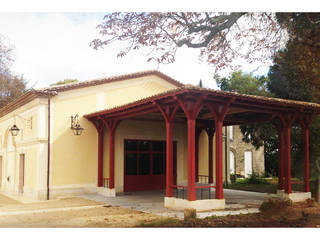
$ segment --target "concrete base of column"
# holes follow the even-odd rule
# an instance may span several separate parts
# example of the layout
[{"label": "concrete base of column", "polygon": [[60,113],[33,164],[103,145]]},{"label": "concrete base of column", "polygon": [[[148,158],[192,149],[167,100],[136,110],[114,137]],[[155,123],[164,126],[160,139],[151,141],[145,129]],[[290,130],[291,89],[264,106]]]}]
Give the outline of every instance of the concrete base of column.
[{"label": "concrete base of column", "polygon": [[115,197],[116,195],[116,193],[115,188],[111,189],[109,188],[99,187],[97,193],[98,191],[98,194],[108,197]]},{"label": "concrete base of column", "polygon": [[182,211],[185,209],[191,209],[189,208],[195,209],[199,212],[204,212],[214,210],[221,210],[225,209],[225,199],[212,199],[200,200],[190,201],[185,199],[181,199],[173,197],[165,197],[164,200],[164,206],[167,208],[175,210]]},{"label": "concrete base of column", "polygon": [[282,190],[278,190],[277,192],[277,196],[282,199],[287,200],[291,200],[293,202],[302,202],[308,200],[306,199],[311,199],[311,192],[295,192],[288,194],[286,193]]}]

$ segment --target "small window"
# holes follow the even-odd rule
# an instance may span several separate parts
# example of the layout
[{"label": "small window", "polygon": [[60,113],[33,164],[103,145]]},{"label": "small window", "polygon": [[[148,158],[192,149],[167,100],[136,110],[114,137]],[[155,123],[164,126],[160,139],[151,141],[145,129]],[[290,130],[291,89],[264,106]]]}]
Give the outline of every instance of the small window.
[{"label": "small window", "polygon": [[144,153],[139,155],[139,175],[149,175],[150,173],[150,155],[149,153],[147,154]]},{"label": "small window", "polygon": [[230,134],[229,132],[230,136],[229,134],[230,138],[231,142],[234,138],[233,126],[230,126],[229,129]]},{"label": "small window", "polygon": [[136,151],[138,148],[138,142],[136,141],[127,140],[125,143],[125,149],[128,151]]},{"label": "small window", "polygon": [[164,148],[164,142],[160,141],[154,141],[152,144],[152,150],[155,152],[163,152]]},{"label": "small window", "polygon": [[164,174],[165,166],[165,154],[161,153],[154,153],[153,156],[152,160],[153,160],[152,162],[153,174],[157,175],[160,174]]},{"label": "small window", "polygon": [[150,147],[149,141],[141,141],[140,144],[139,148],[140,146],[140,151],[149,151]]},{"label": "small window", "polygon": [[137,175],[137,166],[138,158],[138,154],[134,153],[127,153],[126,156],[126,174],[129,175]]}]

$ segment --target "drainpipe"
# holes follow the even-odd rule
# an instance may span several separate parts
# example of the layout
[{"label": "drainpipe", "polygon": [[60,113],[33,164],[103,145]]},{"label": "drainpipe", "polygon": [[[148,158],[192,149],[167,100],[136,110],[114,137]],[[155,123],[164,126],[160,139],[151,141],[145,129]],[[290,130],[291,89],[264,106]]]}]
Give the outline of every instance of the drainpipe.
[{"label": "drainpipe", "polygon": [[48,149],[47,154],[48,152],[47,161],[47,200],[51,199],[50,198],[49,192],[50,188],[49,190],[50,178],[50,96],[48,99],[48,132],[47,136],[48,134],[48,139],[47,143],[48,145]]}]

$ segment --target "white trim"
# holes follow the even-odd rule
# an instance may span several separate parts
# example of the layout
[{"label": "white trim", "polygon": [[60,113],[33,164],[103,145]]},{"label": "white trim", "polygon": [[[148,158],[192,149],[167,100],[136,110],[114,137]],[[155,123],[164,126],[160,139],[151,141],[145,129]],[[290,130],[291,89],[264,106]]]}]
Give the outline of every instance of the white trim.
[{"label": "white trim", "polygon": [[225,209],[225,199],[212,199],[200,200],[190,201],[185,199],[181,199],[173,197],[165,197],[164,200],[164,206],[167,208],[180,211],[186,209],[194,209],[197,211],[208,211],[220,209]]},{"label": "white trim", "polygon": [[307,200],[307,199],[311,199],[311,192],[295,192],[288,194],[283,191],[284,190],[280,190],[278,191],[277,192],[277,196],[282,199],[286,200],[290,200],[295,203],[296,202],[303,202]]}]

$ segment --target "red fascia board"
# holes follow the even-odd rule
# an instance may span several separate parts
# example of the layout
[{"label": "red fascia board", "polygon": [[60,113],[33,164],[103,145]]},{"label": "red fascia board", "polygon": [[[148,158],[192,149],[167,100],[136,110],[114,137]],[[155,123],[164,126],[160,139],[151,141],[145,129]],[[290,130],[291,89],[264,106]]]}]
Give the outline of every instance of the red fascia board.
[{"label": "red fascia board", "polygon": [[98,116],[102,116],[102,115],[110,117],[124,115],[128,114],[132,111],[141,111],[141,114],[143,114],[143,109],[148,108],[148,106],[146,107],[143,105],[151,105],[155,101],[162,101],[167,98],[167,103],[171,103],[170,102],[169,98],[179,95],[186,94],[208,94],[207,100],[211,100],[217,102],[223,102],[233,96],[235,99],[234,103],[231,104],[231,106],[235,105],[238,107],[250,107],[253,111],[262,112],[270,112],[270,113],[278,111],[309,111],[318,113],[320,110],[320,104],[310,105],[307,103],[294,101],[293,103],[289,100],[285,102],[281,102],[281,100],[269,98],[265,98],[257,96],[252,96],[229,92],[225,92],[214,90],[193,89],[183,87],[175,90],[144,99],[122,106],[107,110],[85,115],[85,117],[89,119]]}]

